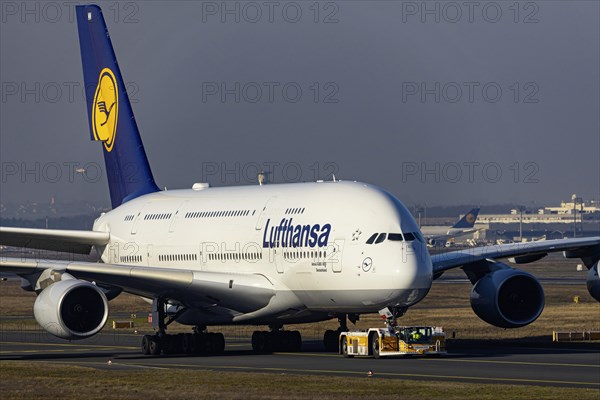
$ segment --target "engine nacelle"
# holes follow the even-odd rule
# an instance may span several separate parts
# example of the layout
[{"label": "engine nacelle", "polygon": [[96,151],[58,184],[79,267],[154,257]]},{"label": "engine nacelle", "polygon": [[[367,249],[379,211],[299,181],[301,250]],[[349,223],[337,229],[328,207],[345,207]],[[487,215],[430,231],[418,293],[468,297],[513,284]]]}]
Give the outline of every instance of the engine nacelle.
[{"label": "engine nacelle", "polygon": [[108,301],[102,290],[90,282],[74,279],[69,279],[56,282],[44,289],[38,296],[34,304],[34,315],[37,322],[48,332],[60,338],[71,340],[83,339],[93,336],[103,328],[108,318]]},{"label": "engine nacelle", "polygon": [[535,321],[543,310],[545,302],[543,288],[535,277],[525,272],[507,267],[489,273],[482,277],[474,286],[471,293],[471,305],[475,313],[483,320],[495,326],[505,328],[515,328],[527,325]]},{"label": "engine nacelle", "polygon": [[600,302],[600,284],[599,267],[600,261],[597,262],[589,269],[587,281],[587,288],[591,296],[595,299]]}]

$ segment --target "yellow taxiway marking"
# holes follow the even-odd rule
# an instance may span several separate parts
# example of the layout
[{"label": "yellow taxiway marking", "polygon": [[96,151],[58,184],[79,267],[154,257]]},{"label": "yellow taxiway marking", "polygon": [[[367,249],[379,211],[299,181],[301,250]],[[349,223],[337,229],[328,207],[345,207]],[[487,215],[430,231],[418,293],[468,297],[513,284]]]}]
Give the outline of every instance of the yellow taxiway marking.
[{"label": "yellow taxiway marking", "polygon": [[[45,361],[45,363],[66,366],[83,366],[81,365],[92,366],[96,365],[99,366],[106,366],[108,362],[86,361],[80,361],[75,363],[69,364],[62,361]],[[115,362],[111,362],[110,366],[123,366],[144,369],[169,370],[169,368],[155,366],[141,365],[125,363]],[[25,363],[24,361],[6,360],[0,360],[0,364],[7,363],[17,363],[21,364]]]},{"label": "yellow taxiway marking", "polygon": [[[93,349],[87,348],[79,348],[75,349],[47,349],[42,351],[45,353],[63,353],[69,351],[82,352],[93,351]],[[9,354],[30,353],[40,353],[40,350],[16,350],[14,351],[0,351],[0,354]]]},{"label": "yellow taxiway marking", "polygon": [[534,362],[516,361],[487,360],[477,360],[455,359],[450,359],[436,358],[438,359],[423,358],[422,361],[433,361],[452,362],[475,363],[507,364],[518,365],[548,366],[571,367],[600,368],[600,365],[594,364],[581,364],[559,363]]},{"label": "yellow taxiway marking", "polygon": [[[521,365],[548,366],[573,367],[600,368],[600,365],[594,364],[580,364],[558,363],[531,362],[519,361],[484,360],[453,359],[445,358],[438,358],[416,357],[410,360],[419,361],[434,361],[451,362],[474,363],[508,364]],[[277,352],[276,354],[290,356],[328,357],[341,357],[337,354],[300,353],[288,353]],[[367,358],[365,357],[357,357],[360,358]]]},{"label": "yellow taxiway marking", "polygon": [[[416,374],[408,373],[379,372],[375,374],[379,376],[400,377],[425,378],[437,378],[457,380],[469,380],[482,381],[522,383],[551,384],[579,385],[588,386],[599,386],[599,382],[582,382],[551,380],[532,379],[516,378],[484,377],[452,375]],[[154,365],[166,368],[198,368],[216,370],[222,369],[241,370],[277,372],[315,373],[343,374],[360,375],[365,375],[364,372],[344,370],[301,369],[272,367],[236,366],[223,366],[207,365],[185,364],[161,364],[159,363]],[[139,366],[141,365],[130,363],[120,363],[123,365]]]},{"label": "yellow taxiway marking", "polygon": [[[41,346],[68,347],[72,349],[75,347],[81,347],[101,349],[123,349],[136,350],[140,347],[128,346],[112,345],[97,345],[87,344],[65,343],[45,343],[23,342],[0,342],[0,349],[2,345],[17,346],[15,345],[24,346]],[[248,346],[245,344],[239,344],[233,343],[231,344],[226,344],[226,347],[241,347]],[[0,351],[0,353],[9,353],[12,351]]]},{"label": "yellow taxiway marking", "polygon": [[[0,351],[0,354],[6,354],[29,353],[33,353],[66,352],[91,352],[101,350],[122,350],[124,347],[113,347],[107,346],[101,349],[78,345],[79,346],[73,346],[73,348],[48,349],[35,349],[13,350],[4,350]],[[130,348],[132,349],[138,349],[137,348]]]},{"label": "yellow taxiway marking", "polygon": [[342,357],[338,354],[334,353],[327,354],[315,353],[296,353],[278,352],[274,352],[271,354],[276,355],[296,356],[300,356],[321,357]]},{"label": "yellow taxiway marking", "polygon": [[[124,363],[116,362],[112,362],[111,366],[112,365],[121,366],[134,367],[142,369],[151,369],[164,370],[168,370],[169,368],[155,366],[143,365]],[[95,364],[100,364],[104,365],[104,363],[97,363]]]},{"label": "yellow taxiway marking", "polygon": [[138,347],[127,346],[111,345],[100,345],[86,344],[64,343],[46,343],[24,342],[0,342],[0,347],[1,345],[38,346],[63,347],[70,347],[72,348],[77,347],[81,347],[101,349],[138,349]]}]

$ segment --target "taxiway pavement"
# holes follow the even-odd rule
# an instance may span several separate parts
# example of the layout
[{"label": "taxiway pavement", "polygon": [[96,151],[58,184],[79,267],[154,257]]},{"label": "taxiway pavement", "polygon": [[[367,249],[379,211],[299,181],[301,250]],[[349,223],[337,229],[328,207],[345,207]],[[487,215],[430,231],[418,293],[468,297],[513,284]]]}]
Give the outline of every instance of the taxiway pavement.
[{"label": "taxiway pavement", "polygon": [[219,356],[143,356],[140,351],[141,335],[121,333],[104,332],[92,338],[76,342],[65,342],[41,331],[0,331],[0,360],[18,360],[30,362],[56,363],[100,368],[125,369],[165,369],[174,368],[296,374],[309,374],[360,377],[372,370],[375,377],[391,379],[423,379],[427,380],[534,385],[545,385],[600,389],[600,345],[571,344],[465,341],[449,342],[449,355],[439,358],[410,358],[378,359],[360,358],[346,359],[336,354],[324,352],[320,341],[305,341],[301,353],[279,353],[260,355],[252,353],[249,339],[226,339],[226,349],[224,354]]}]

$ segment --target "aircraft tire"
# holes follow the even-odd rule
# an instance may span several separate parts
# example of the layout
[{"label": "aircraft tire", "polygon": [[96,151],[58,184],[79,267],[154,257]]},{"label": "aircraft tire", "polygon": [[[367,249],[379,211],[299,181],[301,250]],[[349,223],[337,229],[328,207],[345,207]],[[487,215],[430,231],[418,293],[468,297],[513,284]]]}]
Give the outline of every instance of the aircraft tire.
[{"label": "aircraft tire", "polygon": [[342,336],[341,351],[342,355],[346,358],[352,358],[353,356],[348,354],[348,341],[346,336],[344,336],[343,338]]},{"label": "aircraft tire", "polygon": [[142,352],[142,354],[146,355],[150,355],[151,354],[150,345],[152,338],[150,335],[144,335],[142,338],[141,348]]},{"label": "aircraft tire", "polygon": [[151,336],[150,345],[149,344],[150,354],[156,356],[160,355],[162,350],[162,346],[161,341],[159,337],[155,335],[156,336]]},{"label": "aircraft tire", "polygon": [[371,353],[373,357],[377,359],[380,358],[379,338],[378,338],[377,334],[373,333],[369,336],[369,345],[371,349]]},{"label": "aircraft tire", "polygon": [[187,354],[192,354],[193,352],[192,347],[193,347],[192,343],[194,342],[194,338],[192,334],[191,333],[187,333],[180,336],[180,341],[181,345],[182,353]]},{"label": "aircraft tire", "polygon": [[338,352],[339,350],[338,345],[338,341],[339,335],[338,331],[328,330],[327,330],[324,335],[323,344],[324,342],[325,351],[330,352]]}]

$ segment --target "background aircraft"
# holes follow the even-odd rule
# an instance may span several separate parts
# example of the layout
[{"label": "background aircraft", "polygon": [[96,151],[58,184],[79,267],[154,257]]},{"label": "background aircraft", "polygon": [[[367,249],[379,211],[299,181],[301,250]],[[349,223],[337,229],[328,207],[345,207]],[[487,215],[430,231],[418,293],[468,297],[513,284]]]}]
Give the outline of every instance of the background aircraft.
[{"label": "background aircraft", "polygon": [[470,210],[451,227],[437,226],[422,226],[421,231],[430,246],[434,246],[438,244],[459,236],[475,232],[474,225],[475,225],[480,208],[474,208]]}]

